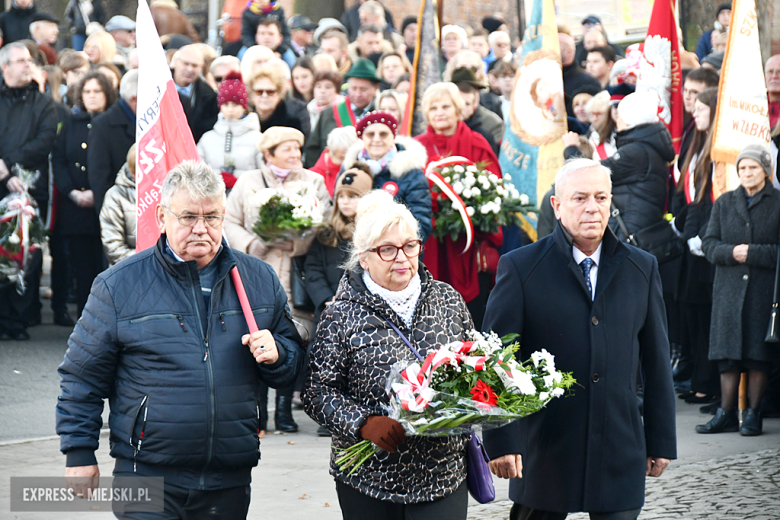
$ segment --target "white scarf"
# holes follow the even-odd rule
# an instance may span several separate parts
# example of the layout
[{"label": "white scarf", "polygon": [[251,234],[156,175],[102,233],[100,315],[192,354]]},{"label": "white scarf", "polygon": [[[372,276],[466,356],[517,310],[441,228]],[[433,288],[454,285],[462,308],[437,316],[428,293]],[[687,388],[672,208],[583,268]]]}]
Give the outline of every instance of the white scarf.
[{"label": "white scarf", "polygon": [[421,293],[421,281],[418,272],[412,279],[406,288],[399,291],[392,291],[381,286],[374,282],[368,271],[363,271],[363,280],[367,288],[372,294],[380,296],[402,319],[407,327],[411,327],[412,321]]}]

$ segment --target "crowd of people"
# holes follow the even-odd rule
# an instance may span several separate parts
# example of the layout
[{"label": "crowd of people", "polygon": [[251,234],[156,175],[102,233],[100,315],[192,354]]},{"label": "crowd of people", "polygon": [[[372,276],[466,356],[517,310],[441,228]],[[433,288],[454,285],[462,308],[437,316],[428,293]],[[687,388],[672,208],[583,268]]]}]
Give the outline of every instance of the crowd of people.
[{"label": "crowd of people", "polygon": [[[231,471],[207,470],[217,488],[247,486],[256,446],[214,447],[203,461],[176,443],[214,441],[214,434],[160,429],[140,446],[149,409],[150,428],[178,404],[212,402],[216,385],[226,385],[220,402],[236,404],[238,417],[191,415],[178,420],[227,428],[219,436],[241,438],[247,428],[261,439],[267,431],[297,432],[292,407],[303,406],[339,448],[363,437],[390,449],[351,477],[332,465],[345,518],[359,518],[386,502],[430,518],[457,518],[466,509],[463,439],[407,439],[381,411],[384,372],[393,359],[408,359],[406,345],[381,323],[394,319],[423,351],[464,337],[465,330],[489,328],[508,333],[529,317],[511,315],[518,287],[530,282],[511,272],[504,232],[475,234],[475,244],[464,254],[465,237],[434,237],[436,199],[423,172],[433,160],[459,155],[500,177],[499,148],[507,126],[522,44],[511,38],[501,13],[483,19],[478,28],[460,22],[442,27],[442,81],[427,88],[420,105],[428,130],[414,137],[402,136],[418,27],[416,17],[406,17],[397,28],[389,11],[376,0],[360,1],[339,19],[290,16],[273,3],[251,0],[242,17],[241,39],[218,56],[170,0],[156,0],[150,5],[201,162],[182,165],[166,179],[157,213],[163,241],[136,255],[135,144],[139,57],[135,45],[135,21],[122,15],[106,19],[100,0],[72,0],[65,15],[73,33],[69,46],[57,46],[60,20],[36,8],[32,0],[17,0],[0,18],[0,196],[28,190],[50,232],[51,287],[41,289],[42,254],[32,258],[23,295],[5,286],[0,297],[0,339],[29,340],[27,329],[41,322],[41,295],[50,299],[56,325],[75,327],[66,303],[76,303],[78,321],[62,371],[64,396],[58,408],[58,428],[70,468],[95,467],[97,401],[110,394],[118,344],[126,345],[121,361],[132,368],[115,376],[130,389],[111,405],[121,410],[112,431],[119,472],[159,472],[184,491],[198,485],[197,471],[176,472],[175,467],[214,463]],[[679,154],[658,114],[658,96],[636,90],[641,50],[610,43],[598,16],[582,19],[582,37],[576,40],[565,26],[558,30],[569,133],[563,137],[566,158],[579,167],[563,171],[540,204],[537,237],[522,235],[522,243],[560,244],[611,244],[605,258],[626,256],[614,246],[667,219],[679,250],[672,259],[658,258],[659,281],[654,279],[649,255],[633,260],[644,275],[626,274],[662,308],[668,332],[653,314],[654,337],[642,362],[662,381],[670,370],[680,397],[715,416],[697,432],[757,434],[777,392],[776,353],[764,342],[779,240],[780,55],[768,59],[765,69],[774,142],[745,148],[736,161],[741,187],[714,200],[713,189],[712,132],[730,5],[724,4],[694,53],[682,52],[685,129]],[[261,367],[258,384],[248,382],[252,363],[235,358],[236,378],[215,369],[205,394],[173,392],[160,401],[140,387],[174,384],[161,381],[140,384],[131,357],[145,355],[139,345],[168,338],[180,353],[194,347],[183,367],[187,374],[200,374],[196,361],[222,363],[218,336],[246,344]],[[265,241],[252,231],[258,214],[256,192],[299,184],[312,186],[326,219],[314,235],[282,241]],[[636,358],[621,361],[625,379],[641,408],[653,414],[671,413],[665,388],[638,375]],[[138,287],[171,286],[169,278],[197,278],[204,297],[186,305],[161,297],[150,310],[139,308]],[[224,282],[229,266],[239,264],[264,333],[239,337],[240,308]],[[569,196],[576,177],[604,184],[606,171],[613,211],[606,211],[598,191],[593,208],[576,209]],[[665,428],[653,421],[644,433],[666,439],[653,444],[647,474],[659,474],[676,453]],[[503,440],[501,433],[486,439],[498,476],[518,476],[520,470]],[[606,220],[596,243],[566,225],[578,211],[602,215]],[[599,253],[580,250],[593,264],[581,284],[596,303],[602,283]],[[740,426],[735,410],[741,373],[747,373],[749,410]],[[543,510],[558,502],[583,511],[595,502],[551,496],[535,508]],[[33,186],[24,185],[13,166],[42,173]],[[533,505],[526,497],[542,480],[511,492],[515,502]],[[294,284],[302,279],[309,302],[295,306]],[[268,385],[277,388],[273,429],[268,414]],[[249,503],[241,493],[223,497],[238,512]],[[554,254],[538,280],[556,279]],[[513,252],[512,265],[529,266],[535,259]],[[203,250],[186,241],[189,232],[205,236]],[[636,509],[636,497],[609,506],[625,511]],[[422,476],[408,472],[417,464],[434,470]],[[513,518],[537,518],[525,510],[513,510]],[[206,350],[191,336],[200,329]]]}]

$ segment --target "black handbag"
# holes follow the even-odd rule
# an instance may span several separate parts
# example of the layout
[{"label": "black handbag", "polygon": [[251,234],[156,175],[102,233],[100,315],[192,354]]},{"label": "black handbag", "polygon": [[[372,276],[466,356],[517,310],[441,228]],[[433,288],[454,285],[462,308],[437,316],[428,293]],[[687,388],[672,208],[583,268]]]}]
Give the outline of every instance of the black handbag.
[{"label": "black handbag", "polygon": [[771,309],[767,333],[764,341],[767,343],[780,343],[780,338],[778,335],[778,326],[777,322],[778,318],[778,308],[779,304],[778,299],[778,283],[780,280],[780,244],[778,250],[778,256],[776,268],[776,274],[774,284],[773,303]]},{"label": "black handbag", "polygon": [[290,276],[292,303],[293,307],[300,310],[313,312],[315,307],[306,289],[305,268],[304,269],[306,255],[291,258],[291,272]]},{"label": "black handbag", "polygon": [[660,264],[673,260],[681,256],[684,252],[684,246],[682,242],[671,227],[668,221],[662,220],[652,225],[642,229],[632,234],[628,232],[628,230],[622,218],[620,211],[613,203],[611,207],[611,215],[615,218],[622,233],[627,237],[626,241],[630,244],[643,250],[655,256]]}]

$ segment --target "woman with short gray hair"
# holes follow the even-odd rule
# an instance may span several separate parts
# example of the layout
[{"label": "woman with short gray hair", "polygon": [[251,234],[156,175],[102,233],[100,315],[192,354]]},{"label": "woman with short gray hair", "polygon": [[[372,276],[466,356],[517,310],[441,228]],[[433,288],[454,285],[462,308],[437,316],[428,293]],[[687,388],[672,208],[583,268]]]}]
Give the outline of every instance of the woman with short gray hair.
[{"label": "woman with short gray hair", "polygon": [[[332,433],[331,473],[335,478],[343,519],[388,518],[465,519],[468,502],[465,459],[466,436],[432,437],[406,437],[400,423],[386,416],[386,374],[397,361],[417,359],[403,338],[408,338],[423,356],[450,342],[467,339],[466,333],[474,326],[462,297],[446,283],[434,280],[419,261],[422,245],[418,222],[409,210],[384,191],[375,189],[359,202],[350,258],[333,304],[324,309],[310,357],[311,372],[304,385],[303,400],[306,413]],[[335,463],[337,450],[351,446],[362,439],[369,439],[382,449],[350,475]]]}]

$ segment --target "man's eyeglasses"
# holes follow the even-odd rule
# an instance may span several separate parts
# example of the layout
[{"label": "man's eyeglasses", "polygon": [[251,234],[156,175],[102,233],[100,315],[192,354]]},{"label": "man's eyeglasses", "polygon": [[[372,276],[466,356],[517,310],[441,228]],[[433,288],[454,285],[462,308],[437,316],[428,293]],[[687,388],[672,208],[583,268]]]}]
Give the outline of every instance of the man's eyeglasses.
[{"label": "man's eyeglasses", "polygon": [[13,65],[18,64],[20,65],[25,64],[32,64],[34,63],[32,59],[30,58],[25,58],[21,59],[13,60],[9,61],[9,64]]},{"label": "man's eyeglasses", "polygon": [[198,215],[186,213],[181,215],[177,215],[168,208],[165,209],[175,216],[182,227],[194,227],[200,219],[203,219],[204,223],[210,227],[218,230],[222,225],[224,219],[224,215]]},{"label": "man's eyeglasses", "polygon": [[271,97],[275,96],[278,92],[274,89],[253,89],[254,94],[258,97],[267,96],[267,97]]},{"label": "man's eyeglasses", "polygon": [[391,262],[397,258],[400,249],[408,259],[416,258],[422,251],[422,240],[413,240],[399,247],[394,245],[383,245],[377,248],[369,249],[368,252],[377,253],[381,260]]}]

